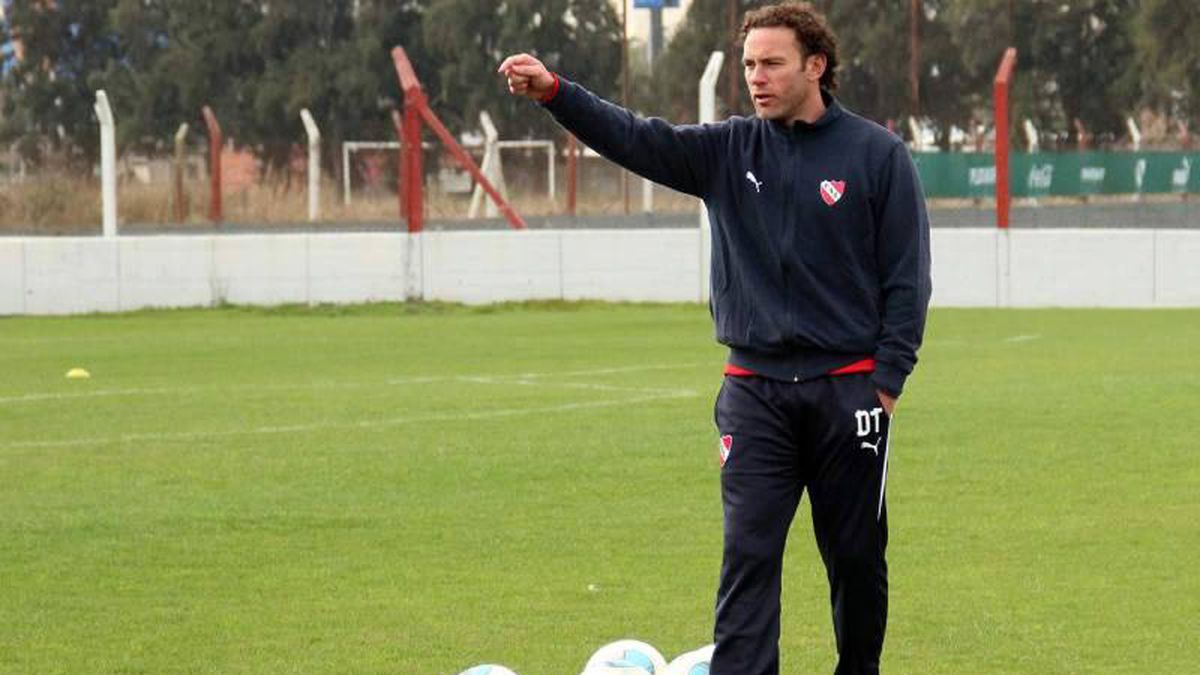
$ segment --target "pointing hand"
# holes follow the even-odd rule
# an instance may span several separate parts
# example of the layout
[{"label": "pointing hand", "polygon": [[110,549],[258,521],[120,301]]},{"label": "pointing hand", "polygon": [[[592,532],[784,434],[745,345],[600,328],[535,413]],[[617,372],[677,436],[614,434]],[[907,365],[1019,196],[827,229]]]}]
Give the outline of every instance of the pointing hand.
[{"label": "pointing hand", "polygon": [[522,53],[507,57],[500,66],[498,72],[505,75],[510,93],[539,101],[544,99],[553,92],[556,80],[554,75],[549,72],[541,61],[528,54]]}]

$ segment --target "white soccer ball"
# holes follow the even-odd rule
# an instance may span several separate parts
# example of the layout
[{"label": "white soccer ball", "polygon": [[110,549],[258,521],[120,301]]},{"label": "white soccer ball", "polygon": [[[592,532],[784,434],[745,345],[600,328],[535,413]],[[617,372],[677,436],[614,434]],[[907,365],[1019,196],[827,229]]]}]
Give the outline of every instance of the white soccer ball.
[{"label": "white soccer ball", "polygon": [[582,675],[647,675],[651,672],[648,671],[642,666],[626,660],[611,660],[598,663],[587,668]]},{"label": "white soccer ball", "polygon": [[462,675],[517,675],[513,671],[503,666],[490,664],[485,664],[472,667],[459,674]]},{"label": "white soccer ball", "polygon": [[614,642],[603,646],[597,650],[588,661],[583,670],[584,675],[661,675],[666,667],[666,661],[659,651],[645,642],[627,639]]},{"label": "white soccer ball", "polygon": [[710,664],[715,645],[709,645],[702,648],[685,653],[672,660],[665,670],[664,675],[709,675]]}]

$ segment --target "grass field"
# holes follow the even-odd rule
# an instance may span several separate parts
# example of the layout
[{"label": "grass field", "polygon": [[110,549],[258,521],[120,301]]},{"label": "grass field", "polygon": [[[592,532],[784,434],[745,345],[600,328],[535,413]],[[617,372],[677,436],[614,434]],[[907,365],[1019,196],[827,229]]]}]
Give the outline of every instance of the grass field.
[{"label": "grass field", "polygon": [[[525,675],[575,675],[593,649],[615,638],[644,638],[669,656],[708,643],[720,547],[719,478],[711,413],[723,356],[701,306],[547,305],[475,309],[429,306],[151,312],[118,316],[0,319],[0,671],[23,673],[451,673],[491,660]],[[891,611],[884,666],[888,673],[1195,673],[1200,641],[1200,311],[933,311],[921,362],[898,411],[889,476]],[[829,673],[834,663],[827,590],[803,505],[787,553],[784,607],[784,673]],[[63,379],[74,365],[91,370],[90,381]]]}]

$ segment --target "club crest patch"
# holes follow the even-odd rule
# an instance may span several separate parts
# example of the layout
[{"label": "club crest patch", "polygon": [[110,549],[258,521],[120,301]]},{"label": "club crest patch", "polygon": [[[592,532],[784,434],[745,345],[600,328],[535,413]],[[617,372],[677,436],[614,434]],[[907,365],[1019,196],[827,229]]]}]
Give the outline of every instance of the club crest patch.
[{"label": "club crest patch", "polygon": [[819,190],[822,199],[826,205],[832,206],[841,199],[845,191],[845,181],[835,181],[825,180],[820,183]]},{"label": "club crest patch", "polygon": [[733,437],[730,435],[724,435],[720,436],[719,454],[720,467],[724,467],[732,450],[733,442]]}]

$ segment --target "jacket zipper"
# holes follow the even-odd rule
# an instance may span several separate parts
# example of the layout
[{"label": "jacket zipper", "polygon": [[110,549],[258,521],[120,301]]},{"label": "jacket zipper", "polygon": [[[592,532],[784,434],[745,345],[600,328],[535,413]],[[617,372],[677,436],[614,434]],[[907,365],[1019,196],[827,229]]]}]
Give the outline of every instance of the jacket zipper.
[{"label": "jacket zipper", "polygon": [[785,303],[783,328],[785,332],[782,337],[786,342],[791,336],[787,333],[794,324],[795,304],[791,296],[790,269],[790,262],[795,244],[795,229],[797,225],[793,213],[793,200],[796,189],[796,165],[799,160],[800,140],[795,135],[794,130],[788,129],[783,160],[783,187],[784,191],[783,210],[780,216],[781,225],[780,258],[783,298]]}]

